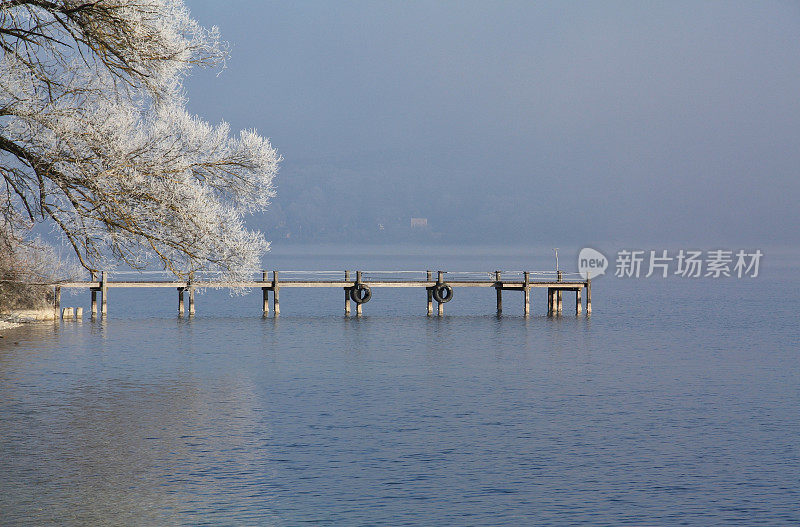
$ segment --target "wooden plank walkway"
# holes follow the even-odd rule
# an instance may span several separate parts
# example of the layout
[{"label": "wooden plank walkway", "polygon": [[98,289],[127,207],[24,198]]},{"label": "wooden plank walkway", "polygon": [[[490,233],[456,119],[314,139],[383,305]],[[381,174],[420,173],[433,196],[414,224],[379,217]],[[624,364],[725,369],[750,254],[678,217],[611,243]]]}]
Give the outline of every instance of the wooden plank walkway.
[{"label": "wooden plank walkway", "polygon": [[[576,296],[576,315],[582,314],[582,291],[586,291],[586,315],[591,314],[591,281],[575,273],[568,275],[560,271],[531,272],[527,271],[513,272],[488,272],[450,273],[443,271],[396,272],[380,271],[333,272],[325,271],[283,272],[277,270],[269,272],[263,270],[261,280],[227,281],[218,281],[206,279],[184,281],[168,280],[110,280],[108,272],[103,272],[87,281],[70,281],[54,284],[56,313],[60,308],[60,294],[62,288],[85,288],[91,291],[91,317],[107,315],[107,290],[113,288],[175,288],[178,292],[178,316],[195,315],[195,290],[205,288],[229,288],[248,289],[261,288],[263,296],[263,316],[270,315],[269,296],[272,295],[272,311],[276,317],[280,312],[279,292],[283,288],[341,288],[345,292],[345,316],[351,315],[351,300],[356,306],[356,315],[362,315],[363,305],[370,300],[373,288],[424,288],[427,293],[427,315],[433,315],[433,301],[437,303],[437,314],[443,315],[444,304],[453,299],[455,288],[472,287],[494,288],[496,292],[496,309],[498,315],[502,314],[503,291],[518,291],[523,293],[523,311],[525,316],[530,315],[530,291],[534,288],[547,288],[547,314],[551,316],[561,315],[563,311],[562,298],[564,291],[574,292]],[[341,279],[333,279],[329,277],[341,272]],[[188,293],[188,310],[184,300],[184,293]],[[411,278],[404,278],[400,274],[415,275]],[[97,296],[100,292],[100,305],[98,310]]]}]

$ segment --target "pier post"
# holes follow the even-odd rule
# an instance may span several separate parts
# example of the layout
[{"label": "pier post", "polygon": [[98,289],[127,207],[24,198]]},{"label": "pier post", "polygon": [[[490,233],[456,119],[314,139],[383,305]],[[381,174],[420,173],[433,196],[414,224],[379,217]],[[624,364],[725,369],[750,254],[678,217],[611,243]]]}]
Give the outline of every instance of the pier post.
[{"label": "pier post", "polygon": [[[356,315],[360,317],[361,315],[362,317],[362,309],[363,304],[362,303],[356,302]],[[357,271],[356,274],[356,284],[361,284],[362,278],[362,271]]]},{"label": "pier post", "polygon": [[523,274],[524,278],[524,292],[523,290],[524,296],[524,316],[529,316],[530,312],[530,299],[529,272],[525,271]]},{"label": "pier post", "polygon": [[107,272],[102,270],[101,275],[101,282],[100,286],[101,292],[101,317],[105,317],[107,314],[107,293],[108,289],[107,284]]},{"label": "pier post", "polygon": [[[350,286],[346,286],[344,289],[345,305],[344,303],[345,317],[349,317],[351,313],[350,294]],[[349,274],[350,274],[348,270],[344,270],[344,281],[348,283],[350,278]]]},{"label": "pier post", "polygon": [[[437,302],[438,314],[438,316],[442,317],[444,313],[443,311],[444,303],[440,302]],[[437,275],[437,285],[439,285],[443,283],[443,272],[438,270]]]},{"label": "pier post", "polygon": [[183,317],[185,313],[184,298],[184,287],[177,287],[178,295],[178,316]]},{"label": "pier post", "polygon": [[577,290],[576,288],[576,315],[581,315],[582,311],[582,288],[578,288]]},{"label": "pier post", "polygon": [[554,313],[555,301],[554,289],[552,287],[548,287],[547,292],[547,315],[551,317]]},{"label": "pier post", "polygon": [[55,320],[58,321],[60,315],[61,293],[61,286],[55,286],[54,291],[53,304],[55,316]]},{"label": "pier post", "polygon": [[268,280],[268,271],[262,269],[262,282],[265,284],[262,287],[262,316],[266,318],[269,314],[269,287],[266,285]]},{"label": "pier post", "polygon": [[188,289],[188,303],[189,301],[188,312],[189,316],[191,317],[195,315],[195,290],[194,286],[193,286],[190,281]]},{"label": "pier post", "polygon": [[[563,291],[560,289],[555,289],[554,294],[555,295],[554,302],[554,313],[557,315],[561,315],[563,311],[563,307],[562,303],[563,299]],[[557,270],[557,282],[563,282],[563,273],[561,270]]]},{"label": "pier post", "polygon": [[[94,318],[97,316],[97,289],[93,287],[90,289],[91,293],[91,302],[90,307],[91,317]],[[96,273],[93,270],[90,274],[90,281],[93,282],[97,279]]]},{"label": "pier post", "polygon": [[273,280],[272,284],[273,290],[273,311],[275,317],[279,316],[280,312],[279,297],[279,271],[273,269]]},{"label": "pier post", "polygon": [[[432,316],[433,312],[432,301],[433,303],[433,290],[429,287],[427,287],[427,316]],[[426,275],[426,281],[431,283],[432,279],[432,273],[429,269]]]},{"label": "pier post", "polygon": [[497,314],[498,316],[502,314],[502,292],[501,273],[499,270],[495,272],[496,285],[495,283],[496,293],[496,298]]},{"label": "pier post", "polygon": [[586,316],[591,315],[592,311],[591,300],[591,280],[587,276],[586,287]]}]

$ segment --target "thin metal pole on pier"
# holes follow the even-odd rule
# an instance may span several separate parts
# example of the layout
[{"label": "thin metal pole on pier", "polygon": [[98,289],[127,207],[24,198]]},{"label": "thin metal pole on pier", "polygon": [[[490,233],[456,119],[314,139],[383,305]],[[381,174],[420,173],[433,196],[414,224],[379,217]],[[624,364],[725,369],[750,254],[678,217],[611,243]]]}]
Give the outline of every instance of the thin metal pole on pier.
[{"label": "thin metal pole on pier", "polygon": [[262,281],[265,285],[262,288],[262,316],[266,318],[269,314],[269,288],[266,284],[268,280],[268,271],[262,269]]},{"label": "thin metal pole on pier", "polygon": [[[344,288],[344,293],[345,303],[344,308],[345,312],[345,316],[349,317],[351,313],[350,295],[351,287],[346,285]],[[350,278],[350,274],[348,270],[344,270],[344,281],[348,282]]]},{"label": "thin metal pole on pier", "polygon": [[496,290],[496,295],[497,315],[502,315],[502,290],[501,275],[501,271],[495,271],[495,278],[496,282],[495,286]]}]

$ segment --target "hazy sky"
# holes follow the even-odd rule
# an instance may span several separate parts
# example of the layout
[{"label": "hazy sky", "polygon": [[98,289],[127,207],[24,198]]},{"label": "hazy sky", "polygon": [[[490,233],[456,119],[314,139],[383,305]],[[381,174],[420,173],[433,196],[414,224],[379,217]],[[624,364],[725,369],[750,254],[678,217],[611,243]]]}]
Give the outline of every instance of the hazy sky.
[{"label": "hazy sky", "polygon": [[[278,182],[278,205],[291,198],[280,194],[292,177],[303,177],[302,185],[329,185],[344,172],[362,178],[364,199],[408,209],[408,215],[428,215],[448,233],[463,228],[484,242],[501,229],[508,240],[533,238],[546,244],[564,240],[584,244],[604,242],[659,244],[797,244],[800,142],[800,4],[794,2],[460,2],[228,2],[188,0],[193,15],[205,26],[217,25],[232,51],[225,71],[198,71],[187,82],[190,109],[211,121],[227,120],[235,128],[258,128],[286,157]],[[330,200],[332,222],[340,204]]]}]

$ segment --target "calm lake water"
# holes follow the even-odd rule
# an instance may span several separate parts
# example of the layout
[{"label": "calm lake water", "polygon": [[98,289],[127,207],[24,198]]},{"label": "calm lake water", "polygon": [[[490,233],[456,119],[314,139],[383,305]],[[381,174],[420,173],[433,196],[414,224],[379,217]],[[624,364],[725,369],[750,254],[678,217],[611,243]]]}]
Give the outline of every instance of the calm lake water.
[{"label": "calm lake water", "polygon": [[[495,317],[493,289],[457,290],[442,319],[426,317],[424,291],[376,289],[361,319],[343,318],[341,290],[282,290],[280,319],[260,318],[260,291],[240,297],[213,290],[198,296],[196,318],[178,320],[176,291],[111,290],[107,321],[35,325],[3,332],[0,349],[0,524],[248,525],[781,525],[800,523],[800,331],[800,268],[767,256],[758,279],[621,279],[606,275],[593,282],[593,316],[575,318],[573,297],[566,294],[563,318],[545,317],[545,291],[534,291],[531,318],[522,318],[522,294],[506,292],[504,317]],[[432,257],[425,248],[343,255],[330,249],[276,251],[267,266],[282,269],[426,269],[473,270],[553,268],[547,252],[454,250]],[[88,292],[63,299],[64,306],[88,305]],[[575,269],[572,255],[562,258],[562,268]]]}]

